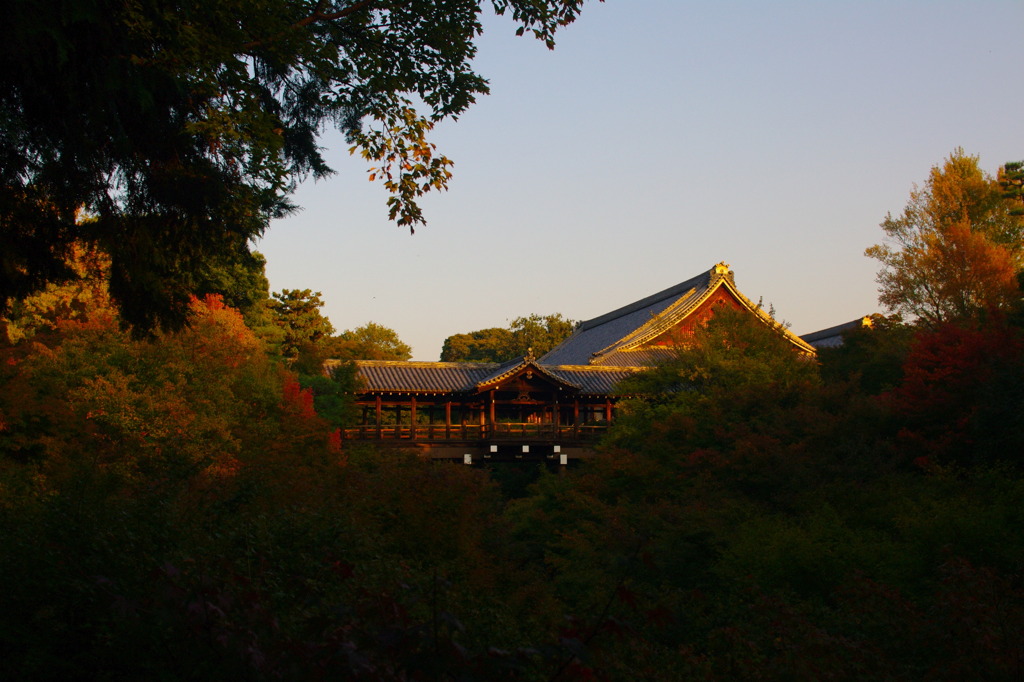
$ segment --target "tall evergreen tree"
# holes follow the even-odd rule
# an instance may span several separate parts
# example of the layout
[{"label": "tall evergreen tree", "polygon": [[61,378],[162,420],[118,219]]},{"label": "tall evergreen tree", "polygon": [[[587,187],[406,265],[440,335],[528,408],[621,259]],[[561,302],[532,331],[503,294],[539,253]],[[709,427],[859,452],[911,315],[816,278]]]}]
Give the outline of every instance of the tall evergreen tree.
[{"label": "tall evergreen tree", "polygon": [[[424,221],[416,199],[430,189],[445,189],[451,163],[425,139],[434,122],[463,113],[487,88],[486,80],[471,68],[484,0],[187,0],[170,5],[152,0],[81,0],[40,3],[18,0],[4,5],[5,37],[0,46],[0,312],[13,300],[75,275],[66,265],[70,245],[81,238],[99,245],[111,258],[111,293],[126,321],[143,329],[184,322],[195,274],[222,255],[244,252],[272,219],[294,210],[288,198],[297,181],[310,174],[318,178],[331,174],[317,139],[327,123],[342,129],[388,191],[391,218],[410,228]],[[555,32],[578,16],[584,0],[491,0],[495,12],[509,12],[520,28],[552,46]],[[96,218],[86,224],[76,219],[82,210]],[[427,111],[418,114],[413,99]]]},{"label": "tall evergreen tree", "polygon": [[321,310],[323,303],[320,292],[313,292],[309,289],[301,290],[284,289],[280,293],[274,292],[271,308],[276,323],[283,333],[283,339],[280,350],[284,357],[294,359],[311,344],[317,344],[333,334],[334,329],[328,318],[322,315]]}]

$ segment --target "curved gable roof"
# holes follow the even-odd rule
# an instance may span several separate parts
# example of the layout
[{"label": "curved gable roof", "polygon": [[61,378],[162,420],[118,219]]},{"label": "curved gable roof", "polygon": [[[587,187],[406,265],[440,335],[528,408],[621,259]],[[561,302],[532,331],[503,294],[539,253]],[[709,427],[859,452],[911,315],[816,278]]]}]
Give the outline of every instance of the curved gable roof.
[{"label": "curved gable roof", "polygon": [[525,356],[498,365],[493,372],[476,383],[475,388],[481,390],[489,386],[496,385],[517,374],[528,370],[536,372],[557,384],[561,384],[570,389],[579,390],[581,386],[553,372],[549,368],[538,364],[532,356]]},{"label": "curved gable roof", "polygon": [[674,286],[603,315],[581,323],[570,337],[540,358],[540,363],[552,365],[586,365],[591,363],[595,354],[631,336],[668,308],[707,289],[710,282],[710,270]]},{"label": "curved gable roof", "polygon": [[[650,296],[606,314],[582,323],[571,336],[540,359],[541,364],[556,365],[597,365],[636,366],[651,365],[659,354],[643,346],[660,335],[670,330],[687,318],[719,288],[726,288],[742,306],[767,324],[777,326],[776,322],[763,310],[738,291],[727,263],[719,263],[704,273]],[[778,327],[788,340],[802,352],[812,354],[816,351],[811,345],[783,328]]]}]

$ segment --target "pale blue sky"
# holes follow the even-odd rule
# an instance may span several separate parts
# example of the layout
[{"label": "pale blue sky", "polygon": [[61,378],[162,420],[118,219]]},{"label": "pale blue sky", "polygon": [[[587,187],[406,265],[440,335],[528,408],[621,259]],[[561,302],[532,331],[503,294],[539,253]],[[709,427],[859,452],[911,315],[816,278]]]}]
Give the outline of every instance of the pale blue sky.
[{"label": "pale blue sky", "polygon": [[372,321],[391,327],[414,348],[414,360],[436,360],[447,335],[507,324],[518,315],[557,313],[585,320],[682,281],[723,260],[732,265],[741,292],[772,305],[796,333],[806,333],[876,311],[875,263],[862,255],[865,248],[881,240],[880,220],[903,209],[912,187],[957,146],[981,157],[981,166],[993,174],[1003,162],[1024,159],[1022,64],[1024,59],[1024,1],[754,1],[612,0],[589,3],[577,23],[563,30],[553,53],[529,38],[516,38],[509,18],[488,19],[476,64],[493,89],[460,119],[437,128],[433,141],[456,163],[450,191],[423,201],[428,223],[412,236],[386,219],[385,195],[336,133],[323,140],[337,176],[301,187],[295,198],[304,211],[274,224],[257,247],[267,256],[271,287],[322,291],[326,313],[340,332]]}]

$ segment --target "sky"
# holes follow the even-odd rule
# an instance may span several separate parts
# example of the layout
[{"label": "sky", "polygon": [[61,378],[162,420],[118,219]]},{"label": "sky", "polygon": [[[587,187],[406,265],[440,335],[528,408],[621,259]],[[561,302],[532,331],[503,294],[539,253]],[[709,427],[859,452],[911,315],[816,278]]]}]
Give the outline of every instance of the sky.
[{"label": "sky", "polygon": [[981,167],[993,175],[1004,162],[1024,159],[1024,91],[1019,70],[1024,58],[1024,0],[860,0],[774,1],[607,0],[587,3],[578,21],[558,34],[554,52],[529,37],[517,37],[511,18],[486,16],[474,68],[490,81],[491,91],[457,120],[443,122],[431,133],[439,151],[455,161],[449,191],[427,196],[421,203],[428,222],[414,234],[387,220],[386,194],[336,132],[323,137],[328,163],[338,172],[325,180],[303,182],[293,198],[304,210],[273,223],[255,247],[266,256],[271,289],[309,289],[323,293],[324,311],[339,332],[373,322],[390,327],[413,348],[413,360],[436,361],[448,335],[507,325],[521,315],[559,313],[572,320],[590,319],[697,275],[722,260],[731,265],[739,289],[803,334],[878,311],[875,262],[862,253],[883,238],[879,224],[889,212],[901,213],[915,184],[958,147],[980,158]]}]

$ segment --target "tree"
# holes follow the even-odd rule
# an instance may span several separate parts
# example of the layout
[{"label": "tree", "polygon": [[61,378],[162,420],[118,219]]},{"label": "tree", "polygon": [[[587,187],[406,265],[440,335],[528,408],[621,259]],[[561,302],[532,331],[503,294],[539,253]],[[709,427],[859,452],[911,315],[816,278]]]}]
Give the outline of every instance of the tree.
[{"label": "tree", "polygon": [[323,305],[320,292],[313,292],[309,289],[299,290],[284,289],[280,293],[274,292],[271,307],[277,326],[283,331],[283,339],[280,349],[282,356],[294,360],[302,351],[308,351],[308,346],[316,345],[333,334],[334,329],[329,320],[320,311]]},{"label": "tree", "polygon": [[346,330],[325,342],[325,357],[346,361],[351,360],[393,360],[402,361],[409,360],[412,355],[412,348],[401,340],[393,329],[371,322],[352,330]]},{"label": "tree", "polygon": [[511,344],[511,332],[504,328],[489,328],[468,333],[452,335],[445,340],[440,357],[441,362],[497,362],[502,356],[502,349]]},{"label": "tree", "polygon": [[575,322],[565,318],[559,313],[543,316],[535,314],[514,319],[508,328],[492,328],[451,336],[446,339],[441,354],[441,361],[503,362],[532,353],[534,357],[539,357],[548,352],[571,334],[575,327]]},{"label": "tree", "polygon": [[527,317],[520,317],[513,320],[509,328],[511,332],[511,344],[506,350],[506,354],[512,357],[530,354],[539,357],[551,350],[572,333],[575,327],[575,321],[564,318],[560,313],[555,313],[544,316],[533,314]]},{"label": "tree", "polygon": [[622,381],[618,388],[625,393],[647,397],[625,403],[606,439],[604,445],[624,448],[673,469],[689,469],[691,474],[706,468],[729,472],[752,495],[781,495],[805,484],[812,471],[803,442],[828,422],[826,400],[817,392],[820,383],[817,363],[797,351],[783,335],[746,311],[722,308],[694,333],[686,345],[678,345],[672,358]]},{"label": "tree", "polygon": [[1024,266],[1024,221],[1016,213],[1013,199],[1005,197],[998,182],[979,168],[977,158],[957,149],[942,165],[933,167],[924,188],[915,187],[902,215],[894,218],[890,213],[881,224],[887,243],[868,248],[865,254],[882,262],[883,268],[876,277],[880,287],[879,301],[891,311],[911,316],[931,325],[954,319],[969,317],[983,309],[1007,307],[1018,295],[1016,275]]},{"label": "tree", "polygon": [[[425,136],[437,121],[458,116],[488,89],[486,80],[471,68],[484,0],[190,0],[170,6],[151,0],[85,0],[72,3],[12,3],[5,11],[6,33],[0,56],[0,314],[13,300],[75,276],[65,263],[70,244],[78,238],[97,245],[111,257],[111,293],[127,322],[144,330],[160,325],[180,326],[187,317],[195,274],[221,255],[244,252],[271,220],[294,210],[288,198],[298,179],[330,175],[317,139],[328,122],[342,129],[388,191],[391,218],[411,228],[424,220],[415,201],[426,191],[446,188],[451,162],[437,153]],[[521,34],[529,32],[552,48],[555,32],[578,16],[584,0],[490,0],[496,13],[510,12]],[[96,219],[85,225],[76,219],[82,210]],[[419,114],[411,103],[415,99],[428,113]]]},{"label": "tree", "polygon": [[902,423],[899,435],[900,449],[909,456],[917,455],[944,464],[972,465],[1001,461],[1020,466],[1024,443],[1024,422],[1019,418],[1024,405],[1024,330],[1008,325],[1003,319],[995,318],[980,324],[945,324],[921,332],[914,340],[903,369],[904,379],[887,397]]},{"label": "tree", "polygon": [[1014,206],[1011,210],[1012,214],[1017,216],[1024,215],[1024,161],[1007,162],[1000,170],[998,176],[998,182],[1003,193],[1003,198],[1012,201]]},{"label": "tree", "polygon": [[237,258],[204,264],[197,282],[197,294],[203,295],[212,294],[220,295],[225,304],[237,310],[245,316],[248,324],[250,318],[257,320],[265,316],[266,304],[270,297],[269,281],[265,272],[266,259],[261,253],[243,251],[236,254]]},{"label": "tree", "polygon": [[0,316],[0,342],[11,344],[30,338],[39,332],[55,330],[61,322],[83,321],[97,314],[111,314],[107,282],[109,277],[109,259],[97,249],[77,242],[70,246],[67,266],[75,275],[75,280],[62,284],[48,284],[44,289],[15,303],[7,316]]},{"label": "tree", "polygon": [[670,402],[684,401],[716,391],[730,392],[747,387],[762,387],[774,384],[786,385],[802,384],[817,381],[817,367],[796,351],[779,329],[766,325],[759,319],[745,311],[722,307],[704,324],[696,329],[690,341],[675,347],[674,357],[628,379],[624,385],[630,392],[651,396],[661,396],[662,400]]},{"label": "tree", "polygon": [[839,346],[819,349],[818,353],[821,375],[825,381],[833,383],[853,381],[866,393],[875,395],[894,388],[902,381],[904,364],[917,329],[904,323],[898,316],[887,317],[876,313],[871,318],[871,326],[859,326],[843,334],[843,342]]}]

